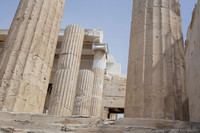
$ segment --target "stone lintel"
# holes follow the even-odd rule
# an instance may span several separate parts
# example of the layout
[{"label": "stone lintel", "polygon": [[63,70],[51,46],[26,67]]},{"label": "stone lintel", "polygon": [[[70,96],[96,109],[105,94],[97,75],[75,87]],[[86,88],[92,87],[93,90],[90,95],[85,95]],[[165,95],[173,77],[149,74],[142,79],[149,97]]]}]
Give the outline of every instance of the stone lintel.
[{"label": "stone lintel", "polygon": [[85,29],[85,34],[84,41],[94,43],[102,43],[103,41],[103,33],[102,29]]}]

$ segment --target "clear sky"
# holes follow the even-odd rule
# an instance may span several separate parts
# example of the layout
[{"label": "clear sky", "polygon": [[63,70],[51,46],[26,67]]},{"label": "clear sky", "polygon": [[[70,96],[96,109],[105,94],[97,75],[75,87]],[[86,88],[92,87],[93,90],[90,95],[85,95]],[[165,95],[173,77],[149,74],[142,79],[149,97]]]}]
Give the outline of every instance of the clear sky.
[{"label": "clear sky", "polygon": [[[70,24],[77,24],[85,28],[103,29],[104,33],[104,42],[107,42],[109,45],[109,49],[110,53],[115,57],[117,63],[122,63],[122,73],[127,73],[128,51],[129,46],[130,28],[131,18],[132,4],[132,0],[66,0],[65,8],[62,23],[60,28],[64,28]],[[0,29],[8,29],[11,23],[17,7],[20,0],[1,0],[0,9]],[[195,4],[198,0],[180,0],[181,8],[182,12],[183,32],[185,38],[188,26],[191,20],[192,12]]]}]

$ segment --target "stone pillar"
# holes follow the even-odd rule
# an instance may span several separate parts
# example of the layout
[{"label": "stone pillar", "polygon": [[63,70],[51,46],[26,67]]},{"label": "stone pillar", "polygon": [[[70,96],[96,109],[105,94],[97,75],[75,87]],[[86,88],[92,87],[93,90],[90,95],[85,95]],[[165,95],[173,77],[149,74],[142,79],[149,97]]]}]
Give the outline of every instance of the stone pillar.
[{"label": "stone pillar", "polygon": [[198,0],[198,1],[193,11],[193,15],[190,26],[189,26],[187,34],[187,40],[185,44],[187,48],[186,57],[186,71],[187,77],[186,82],[188,98],[189,98],[189,103],[190,121],[195,122],[200,122],[200,80],[199,82],[200,76],[200,36],[199,38],[200,30],[200,0]]},{"label": "stone pillar", "polygon": [[80,70],[77,84],[76,95],[74,104],[73,115],[89,116],[90,115],[90,111],[91,103],[92,94],[94,79],[94,73],[91,71],[84,69],[82,70]]},{"label": "stone pillar", "polygon": [[65,30],[64,37],[62,42],[61,51],[59,59],[56,73],[53,85],[53,87],[51,95],[49,108],[48,113],[51,115],[70,115],[72,114],[75,97],[76,91],[76,84],[77,82],[80,63],[82,48],[84,36],[84,29],[77,25],[69,25]]},{"label": "stone pillar", "polygon": [[5,46],[0,56],[0,110],[5,111],[21,112],[42,113],[44,105],[52,66],[60,27],[62,17],[64,8],[65,0],[21,0],[11,26],[4,46]]},{"label": "stone pillar", "polygon": [[130,40],[129,57],[128,68],[127,85],[125,107],[125,117],[140,118],[166,119],[170,119],[187,120],[188,118],[187,101],[185,89],[185,72],[184,53],[183,40],[181,18],[179,0],[133,0],[133,7],[132,22]]},{"label": "stone pillar", "polygon": [[109,119],[113,120],[117,120],[118,114],[112,113],[110,113],[110,118]]},{"label": "stone pillar", "polygon": [[99,117],[101,116],[102,106],[102,100],[103,86],[104,76],[106,65],[106,58],[107,48],[107,44],[93,44],[94,57],[93,66],[92,71],[93,69],[94,75],[94,85],[92,95],[91,107],[90,114],[91,116],[95,116]]}]

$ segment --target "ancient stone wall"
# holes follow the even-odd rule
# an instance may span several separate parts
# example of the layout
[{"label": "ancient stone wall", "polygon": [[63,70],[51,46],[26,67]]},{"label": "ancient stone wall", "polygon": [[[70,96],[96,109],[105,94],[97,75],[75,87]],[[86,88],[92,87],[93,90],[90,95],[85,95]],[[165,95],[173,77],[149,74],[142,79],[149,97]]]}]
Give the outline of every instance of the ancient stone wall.
[{"label": "ancient stone wall", "polygon": [[187,92],[189,99],[189,104],[190,120],[196,122],[200,122],[200,80],[200,0],[198,0],[198,1],[193,12],[193,15],[191,23],[188,29],[186,45],[187,49],[186,56],[186,82]]},{"label": "ancient stone wall", "polygon": [[104,98],[103,97],[104,108],[124,108],[125,100],[126,84],[126,78],[120,77],[120,75],[114,75],[110,78],[105,76],[104,81],[104,85],[103,96]]}]

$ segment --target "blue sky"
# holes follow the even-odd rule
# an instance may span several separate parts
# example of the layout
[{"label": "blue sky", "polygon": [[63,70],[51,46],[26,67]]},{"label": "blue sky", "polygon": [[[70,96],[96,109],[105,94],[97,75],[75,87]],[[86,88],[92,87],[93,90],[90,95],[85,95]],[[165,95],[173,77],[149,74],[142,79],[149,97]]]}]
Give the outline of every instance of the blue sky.
[{"label": "blue sky", "polygon": [[[115,57],[117,63],[122,63],[122,73],[127,73],[128,52],[129,44],[130,28],[131,18],[132,4],[132,0],[66,0],[65,8],[62,23],[60,28],[64,28],[70,24],[77,24],[85,28],[90,28],[103,29],[104,33],[104,42],[107,42],[109,45],[109,49],[110,53]],[[9,28],[19,2],[19,0],[1,0],[0,9],[0,29],[7,29]],[[183,32],[185,38],[188,26],[191,20],[192,12],[195,4],[198,0],[180,0],[181,8],[182,12]]]}]

